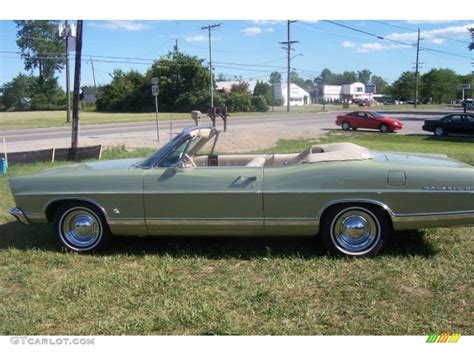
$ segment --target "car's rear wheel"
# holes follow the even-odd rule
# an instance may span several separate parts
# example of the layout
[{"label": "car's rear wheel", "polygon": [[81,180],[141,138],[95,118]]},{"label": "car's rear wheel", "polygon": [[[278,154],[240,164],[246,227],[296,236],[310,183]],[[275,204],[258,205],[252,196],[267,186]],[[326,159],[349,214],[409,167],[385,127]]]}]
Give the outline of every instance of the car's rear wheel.
[{"label": "car's rear wheel", "polygon": [[381,249],[387,237],[390,230],[390,224],[385,212],[376,207],[367,205],[347,204],[331,207],[324,215],[322,220],[321,233],[322,240],[327,250],[335,255],[355,257],[366,257],[375,256]]},{"label": "car's rear wheel", "polygon": [[379,128],[380,132],[385,133],[389,133],[389,127],[385,124],[380,124]]},{"label": "car's rear wheel", "polygon": [[58,240],[62,247],[69,251],[84,253],[88,253],[100,250],[111,240],[111,234],[105,219],[101,211],[93,205],[83,202],[75,202],[73,203],[66,203],[60,206],[56,212],[53,220]]},{"label": "car's rear wheel", "polygon": [[436,127],[434,131],[434,135],[437,136],[445,136],[446,134],[446,133],[443,127]]},{"label": "car's rear wheel", "polygon": [[342,130],[347,131],[349,131],[351,128],[351,126],[349,122],[345,121],[343,121],[341,126],[342,128]]}]

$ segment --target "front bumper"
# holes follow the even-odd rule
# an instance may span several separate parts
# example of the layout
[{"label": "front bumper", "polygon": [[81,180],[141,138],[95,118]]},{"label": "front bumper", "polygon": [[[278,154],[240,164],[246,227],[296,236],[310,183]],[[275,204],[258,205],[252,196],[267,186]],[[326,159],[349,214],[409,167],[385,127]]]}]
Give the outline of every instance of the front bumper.
[{"label": "front bumper", "polygon": [[28,225],[30,225],[30,223],[28,219],[21,209],[20,209],[16,207],[9,210],[10,214],[14,216],[17,220],[23,224]]}]

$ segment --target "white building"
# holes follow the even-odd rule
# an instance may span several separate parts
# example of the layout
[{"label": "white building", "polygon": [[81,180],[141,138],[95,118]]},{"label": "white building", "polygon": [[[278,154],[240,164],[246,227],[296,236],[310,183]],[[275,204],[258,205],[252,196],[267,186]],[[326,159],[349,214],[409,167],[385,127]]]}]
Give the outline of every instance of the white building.
[{"label": "white building", "polygon": [[[292,83],[290,87],[290,106],[302,106],[309,105],[311,102],[310,94],[306,91],[297,85]],[[287,106],[287,84],[274,84],[274,98],[278,100],[279,99],[283,100],[283,106]]]},{"label": "white building", "polygon": [[374,87],[371,88],[371,93],[367,92],[366,87],[363,83],[359,82],[355,82],[350,84],[336,85],[323,85],[319,92],[320,98],[327,102],[340,101],[350,101],[354,99],[372,99],[372,98],[381,95],[374,95]]},{"label": "white building", "polygon": [[343,84],[341,90],[341,100],[350,100],[356,98],[362,99],[366,98],[365,90],[365,86],[363,83],[359,82],[355,82],[351,84]]},{"label": "white building", "polygon": [[248,84],[248,88],[249,92],[253,94],[255,86],[256,86],[257,82],[261,82],[268,83],[268,81],[264,81],[260,80],[259,81],[255,80],[248,80],[250,81],[245,80],[241,81],[235,80],[233,81],[220,81],[216,82],[216,85],[218,90],[222,90],[226,92],[230,91],[233,85],[238,85],[244,82]]},{"label": "white building", "polygon": [[338,85],[324,85],[322,88],[321,97],[324,101],[329,102],[338,101],[342,98],[341,97],[342,86]]}]

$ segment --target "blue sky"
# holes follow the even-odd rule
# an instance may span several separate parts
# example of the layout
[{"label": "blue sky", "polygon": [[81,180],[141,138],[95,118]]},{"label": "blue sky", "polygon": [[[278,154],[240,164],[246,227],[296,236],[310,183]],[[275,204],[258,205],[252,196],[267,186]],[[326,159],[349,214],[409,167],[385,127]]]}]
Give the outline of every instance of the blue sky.
[{"label": "blue sky", "polygon": [[[270,71],[286,72],[286,53],[277,42],[286,40],[286,21],[221,21],[217,20],[191,21],[143,21],[85,20],[83,52],[84,60],[93,55],[97,84],[107,84],[110,80],[110,74],[116,67],[125,70],[134,69],[144,72],[150,66],[152,59],[157,58],[173,49],[174,41],[178,39],[179,50],[208,60],[208,42],[207,31],[201,31],[201,26],[211,23],[222,23],[221,27],[213,32],[213,60],[215,64],[215,74],[223,73],[230,76],[240,76],[244,79],[268,79]],[[416,43],[416,28],[422,28],[422,47],[460,55],[456,56],[425,50],[420,51],[421,73],[434,68],[450,68],[461,74],[469,74],[472,69],[471,63],[474,53],[466,50],[471,38],[465,27],[474,26],[474,20],[458,21],[374,21],[370,20],[340,21],[335,22],[397,41],[380,40],[374,37],[323,21],[299,21],[291,25],[292,39],[300,41],[295,47],[292,66],[304,78],[315,78],[325,67],[334,72],[368,69],[390,82],[396,80],[402,71],[412,70],[416,53],[414,48],[399,43]],[[0,23],[0,86],[24,70],[22,61],[13,52],[17,52],[15,23],[3,19]],[[92,68],[86,61],[83,65],[82,85],[92,84]],[[60,84],[64,86],[64,72],[59,77]],[[145,60],[113,58],[109,57],[141,58]]]}]

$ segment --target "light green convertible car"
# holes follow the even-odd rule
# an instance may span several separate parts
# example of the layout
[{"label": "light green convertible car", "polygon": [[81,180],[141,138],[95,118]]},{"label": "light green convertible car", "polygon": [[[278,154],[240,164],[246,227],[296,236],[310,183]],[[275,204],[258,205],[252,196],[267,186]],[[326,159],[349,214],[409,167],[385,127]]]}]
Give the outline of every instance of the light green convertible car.
[{"label": "light green convertible car", "polygon": [[444,155],[377,152],[350,143],[324,144],[310,147],[301,152],[289,154],[258,154],[216,155],[215,148],[219,133],[211,127],[192,127],[183,131],[149,158],[142,160],[121,160],[80,163],[46,170],[33,175],[12,178],[10,182],[16,205],[10,212],[22,223],[53,222],[59,242],[67,249],[79,252],[90,252],[104,247],[114,235],[256,236],[320,236],[328,250],[338,255],[357,256],[373,256],[379,252],[391,231],[435,227],[457,226],[474,224],[474,168]]}]

